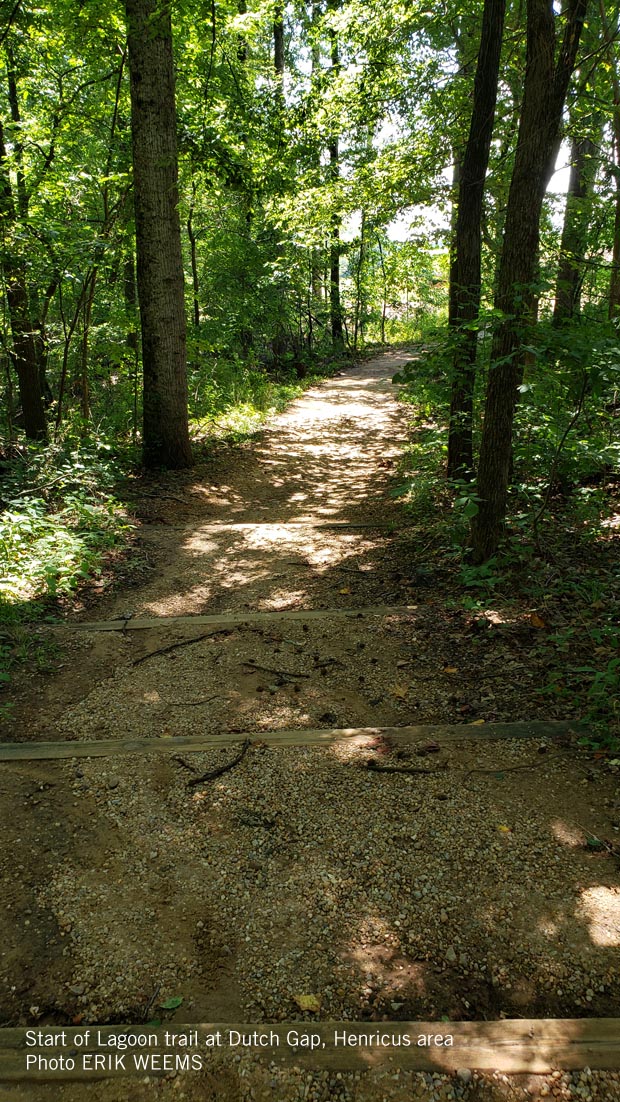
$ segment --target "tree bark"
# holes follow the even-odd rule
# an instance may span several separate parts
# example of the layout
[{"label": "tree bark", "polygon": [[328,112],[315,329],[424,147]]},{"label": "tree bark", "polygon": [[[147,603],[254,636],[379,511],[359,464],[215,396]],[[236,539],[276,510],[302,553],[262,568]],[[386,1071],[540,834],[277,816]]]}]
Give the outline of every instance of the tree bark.
[{"label": "tree bark", "polygon": [[614,173],[616,192],[614,231],[612,251],[612,261],[610,277],[609,293],[608,316],[610,320],[620,317],[620,81],[613,63],[615,59],[612,56],[612,74],[614,103],[613,110],[613,141],[615,157],[615,169]]},{"label": "tree bark", "polygon": [[146,467],[184,468],[192,464],[188,427],[186,363],[186,324],[184,302],[184,285],[178,200],[177,142],[171,22],[169,4],[163,0],[126,0],[131,99],[131,117],[136,227],[137,281],[141,321],[144,386],[143,405],[143,456]]},{"label": "tree bark", "polygon": [[564,19],[564,32],[556,63],[556,20],[552,0],[527,0],[527,58],[522,112],[509,194],[495,305],[503,314],[493,341],[477,482],[479,510],[472,522],[473,558],[480,563],[495,554],[504,528],[512,457],[512,433],[518,390],[523,378],[524,340],[534,296],[532,284],[537,270],[540,219],[545,191],[553,171],[559,145],[563,105],[575,61],[586,8],[586,0],[569,0]]},{"label": "tree bark", "polygon": [[454,240],[453,263],[451,267],[449,321],[453,335],[454,349],[448,452],[448,474],[450,478],[471,477],[473,467],[472,417],[478,330],[474,325],[479,313],[481,293],[481,226],[484,189],[494,123],[505,10],[505,0],[485,0],[482,21],[480,45],[474,84],[474,94],[470,130],[460,169],[458,204]]},{"label": "tree bark", "polygon": [[193,222],[197,190],[196,180],[192,180],[191,196],[187,221],[187,227],[188,237],[190,244],[190,252],[192,279],[193,299],[193,324],[195,332],[198,333],[200,326],[200,319],[199,282],[197,252],[197,238]]},{"label": "tree bark", "polygon": [[616,198],[608,304],[608,320],[620,318],[620,79],[618,75],[618,61],[615,48],[615,35],[611,30],[606,11],[605,0],[600,0],[598,4],[602,27],[607,45],[607,57],[609,64],[613,97],[612,128],[612,160],[615,160],[614,171]]},{"label": "tree bark", "polygon": [[[330,222],[330,322],[333,348],[340,351],[344,345],[344,335],[340,283],[340,261],[341,247],[340,236],[341,218],[337,212],[336,194],[331,195],[334,210]],[[337,135],[333,135],[328,145],[329,161],[329,176],[333,185],[337,185],[340,175],[339,150],[339,140]],[[331,52],[331,68],[332,76],[337,76],[340,65],[339,49],[337,34],[334,28],[330,28]],[[328,7],[330,11],[336,11],[340,0],[329,0]]]},{"label": "tree bark", "polygon": [[[319,24],[322,13],[320,0],[313,0],[311,11],[311,85],[316,94],[320,96],[321,62],[321,48],[319,34]],[[311,253],[310,287],[311,293],[311,310],[314,306],[313,299],[320,303],[323,299],[323,285],[322,276],[323,262],[322,249],[313,246]],[[313,158],[314,166],[318,171],[320,161],[318,154]]]},{"label": "tree bark", "polygon": [[571,144],[571,165],[561,241],[553,318],[553,326],[559,326],[579,313],[589,218],[590,200],[597,163],[597,146],[591,138],[573,138]]},{"label": "tree bark", "polygon": [[274,67],[276,75],[282,80],[285,69],[284,36],[284,4],[281,2],[276,2],[274,9],[273,32],[274,54]]},{"label": "tree bark", "polygon": [[25,433],[29,439],[43,441],[47,439],[47,424],[41,388],[36,332],[36,327],[31,320],[26,263],[12,244],[13,229],[17,221],[17,210],[15,205],[7,163],[3,128],[0,120],[0,220],[5,246],[2,264],[6,283],[6,297],[12,334],[11,357],[17,376]]}]

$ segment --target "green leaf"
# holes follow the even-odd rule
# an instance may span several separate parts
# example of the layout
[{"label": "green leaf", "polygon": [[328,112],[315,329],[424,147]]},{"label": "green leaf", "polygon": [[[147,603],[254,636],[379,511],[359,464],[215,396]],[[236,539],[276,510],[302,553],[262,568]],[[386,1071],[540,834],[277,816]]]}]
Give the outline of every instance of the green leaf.
[{"label": "green leaf", "polygon": [[179,997],[171,997],[157,1004],[163,1009],[176,1009],[182,1005],[183,1001],[183,997],[177,996]]}]

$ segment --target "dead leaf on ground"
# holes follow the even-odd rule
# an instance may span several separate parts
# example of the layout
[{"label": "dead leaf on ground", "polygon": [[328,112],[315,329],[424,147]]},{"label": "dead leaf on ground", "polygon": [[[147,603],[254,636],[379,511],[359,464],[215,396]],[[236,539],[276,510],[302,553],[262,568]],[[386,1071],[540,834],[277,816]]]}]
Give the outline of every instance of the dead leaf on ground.
[{"label": "dead leaf on ground", "polygon": [[396,683],[390,687],[391,694],[399,699],[403,700],[407,698],[409,691],[409,685],[402,683]]},{"label": "dead leaf on ground", "polygon": [[293,998],[300,1010],[313,1013],[319,1013],[321,1008],[321,1000],[320,996],[309,994],[308,995],[302,994],[300,995],[294,995]]}]

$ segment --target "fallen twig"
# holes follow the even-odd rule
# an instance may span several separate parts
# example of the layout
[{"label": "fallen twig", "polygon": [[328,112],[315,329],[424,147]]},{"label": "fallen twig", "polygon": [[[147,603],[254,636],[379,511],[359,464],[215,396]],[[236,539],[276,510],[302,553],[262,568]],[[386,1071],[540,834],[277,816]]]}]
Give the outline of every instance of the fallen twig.
[{"label": "fallen twig", "polygon": [[275,668],[258,664],[251,660],[242,662],[242,664],[252,669],[273,674],[283,678],[293,679],[296,678],[309,678],[311,674],[282,670]]},{"label": "fallen twig", "polygon": [[251,744],[251,739],[246,739],[242,745],[241,749],[238,755],[222,766],[216,768],[188,781],[186,787],[193,787],[205,782],[215,779],[234,768],[244,757]]},{"label": "fallen twig", "polygon": [[593,832],[586,829],[583,825],[573,821],[575,826],[576,826],[582,831],[586,838],[586,846],[590,839],[602,847],[607,853],[616,858],[620,858],[620,852],[618,848],[602,839]]},{"label": "fallen twig", "polygon": [[187,762],[182,758],[178,755],[174,755],[172,759],[190,772],[195,774],[196,770],[193,765]]},{"label": "fallen twig", "polygon": [[380,772],[396,774],[401,773],[415,775],[419,774],[424,775],[429,775],[443,771],[448,768],[448,763],[445,762],[433,769],[426,769],[414,767],[381,765],[377,764],[374,759],[368,759],[365,764],[366,769],[376,772]]},{"label": "fallen twig", "polygon": [[146,1021],[150,1013],[152,1007],[155,1001],[158,996],[161,989],[161,984],[158,984],[155,988],[150,998],[145,1007],[143,1014],[143,1021]]},{"label": "fallen twig", "polygon": [[139,498],[134,501],[135,505],[139,504],[139,500],[146,497],[146,498],[158,500],[172,500],[185,505],[193,504],[186,499],[172,493],[151,492],[141,489]]},{"label": "fallen twig", "polygon": [[502,773],[524,771],[540,767],[548,763],[552,758],[546,757],[540,757],[528,763],[510,767],[499,766],[491,769],[479,768],[474,768],[467,771],[463,777],[463,782],[467,780],[472,774],[496,775]]},{"label": "fallen twig", "polygon": [[187,640],[182,640],[154,650],[134,660],[132,664],[134,667],[155,656],[168,653],[173,650],[181,648],[218,635],[226,636],[232,634],[232,630],[225,629],[206,632]]},{"label": "fallen twig", "polygon": [[164,698],[160,698],[161,702],[171,707],[186,707],[199,706],[213,701],[219,698],[217,694],[212,696],[193,701],[171,701]]}]

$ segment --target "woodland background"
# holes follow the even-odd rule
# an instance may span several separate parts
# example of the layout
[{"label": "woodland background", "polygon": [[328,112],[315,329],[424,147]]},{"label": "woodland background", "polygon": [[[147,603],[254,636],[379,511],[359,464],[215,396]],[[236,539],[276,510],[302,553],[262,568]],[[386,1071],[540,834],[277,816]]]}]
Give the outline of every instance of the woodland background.
[{"label": "woodland background", "polygon": [[0,557],[3,679],[17,661],[47,661],[20,626],[26,620],[57,615],[67,597],[107,569],[131,538],[124,501],[140,470],[205,463],[217,441],[240,439],[321,373],[390,342],[413,349],[400,381],[412,411],[412,434],[395,494],[429,535],[433,563],[457,602],[476,612],[497,596],[520,601],[568,672],[553,672],[545,692],[576,695],[576,709],[616,731],[620,595],[612,541],[617,527],[620,279],[620,109],[618,5],[595,0],[442,3],[240,0],[53,3],[5,0],[0,5],[0,352],[2,376]]}]

